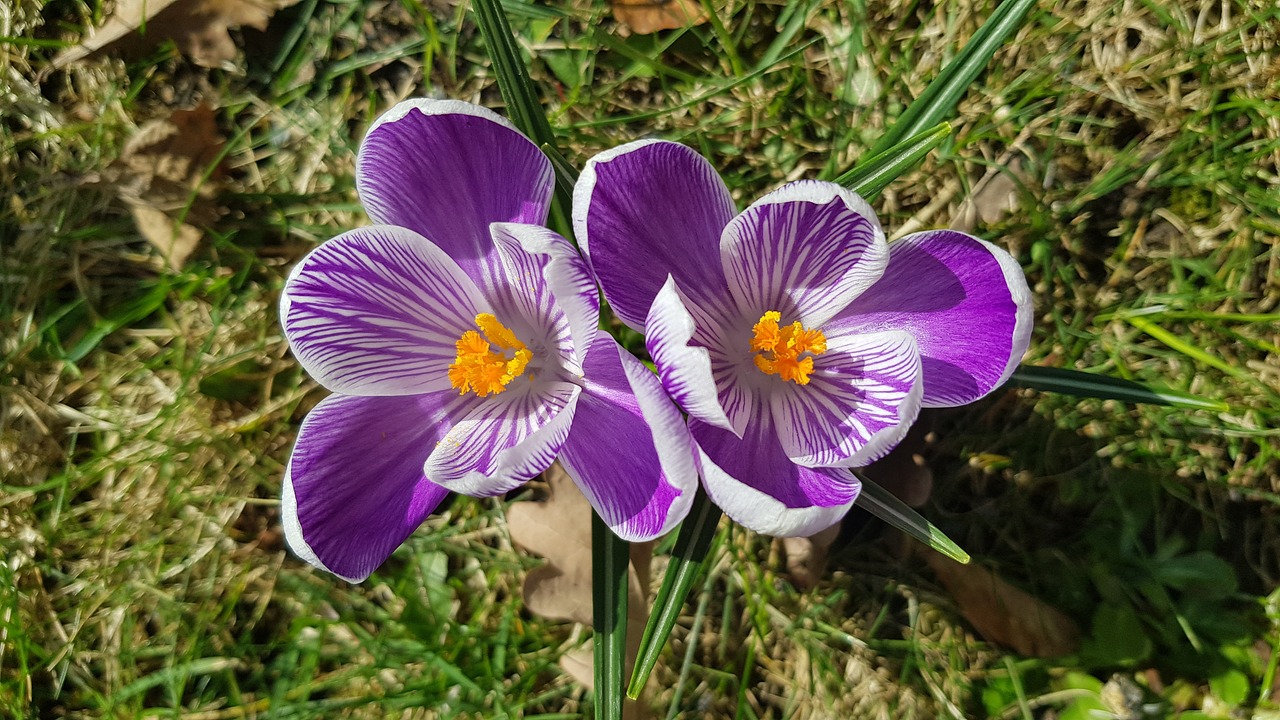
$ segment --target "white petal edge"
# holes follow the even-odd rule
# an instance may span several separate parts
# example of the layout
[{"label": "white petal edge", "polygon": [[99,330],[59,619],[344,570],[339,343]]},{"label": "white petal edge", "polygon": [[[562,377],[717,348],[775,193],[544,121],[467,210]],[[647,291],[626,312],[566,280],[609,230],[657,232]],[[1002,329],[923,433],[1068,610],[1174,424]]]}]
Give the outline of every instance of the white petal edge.
[{"label": "white petal edge", "polygon": [[368,577],[349,577],[333,571],[322,562],[304,538],[298,514],[297,502],[292,479],[292,459],[286,466],[283,482],[281,502],[281,521],[286,543],[298,558],[311,565],[351,583],[360,583]]},{"label": "white petal edge", "polygon": [[789,508],[778,500],[737,480],[714,463],[705,452],[698,448],[699,460],[704,486],[710,499],[737,523],[760,534],[776,537],[808,537],[833,525],[841,519],[855,503],[860,492],[861,482],[850,473],[851,482],[859,486],[859,491],[849,503],[829,507],[815,506],[804,508]]}]

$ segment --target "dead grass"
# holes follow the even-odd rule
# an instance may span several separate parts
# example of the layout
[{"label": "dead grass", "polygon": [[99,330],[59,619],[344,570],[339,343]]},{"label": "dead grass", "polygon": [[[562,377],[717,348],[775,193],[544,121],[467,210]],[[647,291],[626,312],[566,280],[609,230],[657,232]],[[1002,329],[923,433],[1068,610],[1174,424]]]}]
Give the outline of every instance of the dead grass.
[{"label": "dead grass", "polygon": [[[55,49],[30,40],[72,40],[110,4],[18,0],[0,11],[0,268],[0,713],[15,717],[447,717],[581,713],[585,695],[559,675],[555,661],[581,634],[527,617],[518,603],[519,581],[531,562],[510,550],[497,505],[456,501],[367,584],[352,588],[312,573],[283,551],[273,502],[296,423],[320,396],[289,358],[274,319],[275,294],[287,266],[311,245],[362,221],[350,178],[358,136],[375,113],[407,95],[436,94],[499,106],[478,37],[463,9],[449,4],[304,2],[278,15],[265,35],[236,36],[279,52],[250,51],[234,69],[207,71],[163,51],[144,60],[98,59],[38,78]],[[1255,610],[1280,581],[1278,453],[1280,205],[1271,189],[1280,173],[1280,21],[1266,0],[1107,3],[1079,0],[1039,9],[962,103],[953,141],[878,201],[888,229],[949,224],[984,176],[1012,176],[1012,211],[974,226],[1021,258],[1038,295],[1034,363],[1096,370],[1225,399],[1233,410],[1219,415],[1015,393],[943,418],[931,460],[939,486],[928,515],[1003,576],[1065,608],[1088,631],[1097,605],[1131,603],[1158,644],[1172,623],[1148,597],[1113,596],[1100,575],[1135,573],[1194,548],[1226,559],[1241,590],[1209,610],[1248,621],[1249,637],[1221,644],[1254,687],[1238,707],[1264,706],[1278,619]],[[969,0],[947,4],[731,3],[722,12],[742,73],[706,26],[618,46],[601,5],[557,4],[559,20],[516,20],[542,59],[533,67],[572,160],[647,134],[683,140],[714,159],[742,203],[794,177],[831,176],[849,166],[979,25],[991,6]],[[857,534],[815,591],[795,592],[767,540],[728,530],[702,606],[692,606],[662,667],[654,707],[683,716],[932,718],[1027,712],[1081,667],[1104,678],[1116,669],[1175,711],[1222,703],[1219,676],[1154,656],[1123,666],[1013,659],[973,636],[926,569],[868,531]],[[218,198],[223,213],[183,271],[167,272],[112,191],[94,184],[139,124],[203,100],[215,106],[228,149]]]}]

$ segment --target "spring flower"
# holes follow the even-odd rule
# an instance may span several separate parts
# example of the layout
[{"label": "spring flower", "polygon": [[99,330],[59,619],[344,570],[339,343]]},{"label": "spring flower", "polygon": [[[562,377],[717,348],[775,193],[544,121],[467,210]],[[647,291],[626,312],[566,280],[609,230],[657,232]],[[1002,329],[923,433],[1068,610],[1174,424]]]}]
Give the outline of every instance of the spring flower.
[{"label": "spring flower", "polygon": [[952,230],[913,234],[889,246],[873,211],[860,197],[832,182],[798,181],[771,192],[739,214],[722,179],[705,159],[681,144],[639,140],[590,159],[574,190],[574,231],[614,313],[628,326],[642,331],[664,387],[688,413],[708,496],[736,521],[759,532],[782,536],[810,535],[836,522],[855,501],[861,485],[851,471],[884,455],[899,442],[921,408],[970,403],[1004,383],[1030,343],[1031,297],[1021,268],[1009,254],[982,240]]},{"label": "spring flower", "polygon": [[364,579],[404,541],[451,490],[473,496],[500,496],[547,468],[557,457],[610,527],[625,540],[649,539],[664,533],[686,515],[697,480],[692,444],[683,419],[655,376],[598,328],[599,305],[596,286],[581,256],[566,240],[544,228],[554,182],[551,166],[539,149],[505,120],[482,108],[455,101],[414,100],[398,104],[375,122],[360,146],[356,174],[358,192],[374,225],[344,233],[318,246],[294,267],[281,296],[280,313],[285,335],[300,364],[332,393],[304,419],[284,480],[282,510],[286,540],[302,559],[353,582]]}]

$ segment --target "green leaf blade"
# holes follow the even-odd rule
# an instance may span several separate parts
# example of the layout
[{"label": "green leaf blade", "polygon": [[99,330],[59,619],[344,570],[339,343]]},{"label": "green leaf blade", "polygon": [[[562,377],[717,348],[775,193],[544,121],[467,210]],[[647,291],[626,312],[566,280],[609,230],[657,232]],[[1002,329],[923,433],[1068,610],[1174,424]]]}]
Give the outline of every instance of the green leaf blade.
[{"label": "green leaf blade", "polygon": [[959,102],[978,75],[1009,36],[1019,27],[1036,0],[1004,0],[959,53],[938,75],[872,148],[871,154],[876,155],[897,144],[904,138],[914,135],[950,116]]},{"label": "green leaf blade", "polygon": [[673,629],[695,581],[703,571],[723,512],[712,502],[700,485],[696,493],[690,513],[681,525],[675,546],[661,587],[658,592],[641,640],[634,669],[627,690],[627,695],[634,700],[639,697]]},{"label": "green leaf blade", "polygon": [[1152,404],[1191,409],[1200,409],[1224,412],[1231,407],[1222,401],[1208,399],[1180,391],[1152,388],[1134,381],[1069,369],[1021,365],[1010,377],[1009,384],[1013,386],[1090,398],[1119,400],[1123,402]]},{"label": "green leaf blade", "polygon": [[930,523],[894,495],[863,475],[857,474],[863,486],[855,504],[888,524],[925,544],[949,558],[963,564],[970,562],[970,555],[935,526]]},{"label": "green leaf blade", "polygon": [[628,597],[629,545],[612,532],[598,514],[593,511],[592,518],[593,639],[596,719],[602,720],[620,720],[622,716],[624,663],[625,659]]},{"label": "green leaf blade", "polygon": [[931,151],[943,143],[951,135],[952,128],[949,123],[944,122],[910,137],[875,155],[838,177],[835,181],[855,192],[869,201],[873,199],[894,180],[917,164]]}]

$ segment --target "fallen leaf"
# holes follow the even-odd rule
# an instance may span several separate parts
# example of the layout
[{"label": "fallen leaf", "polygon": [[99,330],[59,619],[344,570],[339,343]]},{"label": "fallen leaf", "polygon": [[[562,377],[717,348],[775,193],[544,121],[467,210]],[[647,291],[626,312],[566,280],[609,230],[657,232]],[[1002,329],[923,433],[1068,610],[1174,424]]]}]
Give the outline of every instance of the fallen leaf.
[{"label": "fallen leaf", "polygon": [[1072,619],[1056,608],[1005,581],[992,571],[977,564],[962,565],[935,552],[926,551],[926,560],[970,624],[987,640],[1005,646],[1025,656],[1044,658],[1060,657],[1074,652],[1080,647],[1080,631]]},{"label": "fallen leaf", "polygon": [[955,230],[971,232],[979,222],[988,226],[1000,221],[1013,212],[1017,210],[1020,198],[1019,186],[1024,177],[1024,171],[1021,161],[1015,157],[1005,169],[992,167],[975,186],[969,197],[964,201],[951,226]]},{"label": "fallen leaf", "polygon": [[840,533],[840,524],[838,523],[809,537],[789,537],[781,539],[786,557],[786,566],[792,582],[798,589],[807,590],[815,586],[825,572],[830,549]]},{"label": "fallen leaf", "polygon": [[643,35],[665,30],[694,26],[704,23],[709,19],[701,3],[696,0],[611,0],[612,13],[624,35],[630,33]]},{"label": "fallen leaf", "polygon": [[215,110],[202,103],[194,109],[174,111],[169,117],[144,124],[126,144],[119,159],[107,170],[105,180],[117,188],[117,193],[129,208],[141,235],[156,248],[171,269],[179,270],[197,246],[203,234],[199,227],[210,225],[221,211],[213,200],[220,172],[217,164],[224,142],[217,129]]},{"label": "fallen leaf", "polygon": [[127,51],[152,47],[166,41],[173,41],[180,51],[201,66],[215,68],[236,59],[236,47],[228,31],[242,25],[264,30],[271,15],[278,10],[293,4],[299,0],[118,0],[114,11],[101,28],[91,32],[77,45],[60,52],[49,65],[51,69],[59,68],[99,52],[116,49]]},{"label": "fallen leaf", "polygon": [[[527,551],[545,558],[548,563],[529,572],[522,587],[526,606],[533,614],[547,619],[566,620],[589,625],[593,620],[592,605],[591,506],[573,481],[558,463],[542,474],[548,486],[548,496],[544,501],[515,503],[508,509],[506,521],[512,542]],[[631,543],[629,582],[626,672],[630,671],[648,615],[649,574],[653,542]],[[565,654],[561,660],[561,668],[590,690],[594,684],[592,652],[589,646]],[[627,703],[627,707],[640,707],[644,703]]]}]

